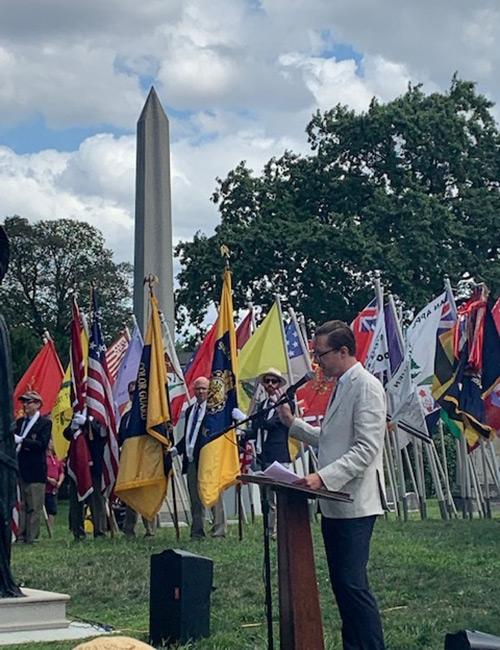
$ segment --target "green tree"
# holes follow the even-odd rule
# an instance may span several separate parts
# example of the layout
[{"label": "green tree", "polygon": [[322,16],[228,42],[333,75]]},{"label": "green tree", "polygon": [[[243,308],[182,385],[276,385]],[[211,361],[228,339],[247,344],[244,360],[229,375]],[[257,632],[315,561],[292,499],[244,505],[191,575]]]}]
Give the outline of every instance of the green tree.
[{"label": "green tree", "polygon": [[491,112],[492,103],[477,92],[473,83],[453,78],[448,92],[426,95],[419,86],[410,86],[404,95],[384,105],[373,100],[367,112],[357,113],[341,105],[313,116],[306,130],[312,153],[301,156],[287,150],[280,159],[271,159],[258,177],[242,161],[224,180],[218,179],[213,199],[218,206],[222,220],[211,237],[198,232],[191,242],[180,242],[176,251],[181,261],[177,298],[181,327],[187,320],[199,326],[211,301],[219,299],[221,264],[219,246],[225,243],[231,251],[236,307],[242,307],[248,299],[267,308],[277,292],[314,322],[334,317],[349,320],[371,299],[373,270],[380,269],[385,287],[409,306],[419,307],[441,290],[445,273],[455,282],[467,271],[496,290],[500,282],[500,189],[500,134]]},{"label": "green tree", "polygon": [[67,362],[69,342],[70,302],[72,292],[76,290],[80,305],[84,311],[88,311],[91,285],[96,286],[103,315],[103,330],[108,343],[114,338],[131,312],[131,266],[127,263],[115,263],[112,258],[112,252],[105,247],[102,234],[89,224],[69,219],[42,221],[32,224],[25,218],[14,216],[5,219],[4,227],[9,237],[11,252],[9,269],[0,288],[0,299],[5,317],[9,326],[12,341],[14,374],[17,380],[39,348],[44,330],[48,330],[55,342],[63,362]]}]

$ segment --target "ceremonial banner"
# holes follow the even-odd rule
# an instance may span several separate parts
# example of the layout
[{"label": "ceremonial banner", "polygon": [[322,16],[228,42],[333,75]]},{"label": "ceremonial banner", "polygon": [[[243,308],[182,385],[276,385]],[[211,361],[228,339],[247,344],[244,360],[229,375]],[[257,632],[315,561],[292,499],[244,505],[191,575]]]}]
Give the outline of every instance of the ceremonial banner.
[{"label": "ceremonial banner", "polygon": [[208,332],[200,345],[187,364],[184,373],[184,378],[190,394],[192,393],[192,385],[195,380],[201,376],[209,378],[211,373],[215,340],[216,340],[218,324],[217,320]]},{"label": "ceremonial banner", "polygon": [[167,378],[164,346],[157,300],[151,295],[151,314],[147,330],[137,377],[137,386],[131,408],[129,424],[125,431],[115,492],[128,505],[148,520],[153,519],[159,511],[166,496],[171,463],[170,454],[165,453],[173,446],[169,426],[171,419],[167,391]]},{"label": "ceremonial banner", "polygon": [[106,359],[110,380],[113,385],[116,380],[118,371],[128,348],[130,337],[127,329],[126,332],[121,334],[118,338],[106,351]]},{"label": "ceremonial banner", "polygon": [[213,507],[224,490],[234,484],[240,469],[238,449],[235,430],[231,430],[223,435],[217,435],[233,422],[232,411],[237,405],[236,341],[233,317],[231,278],[230,272],[227,268],[224,273],[224,278],[213,358],[203,432],[204,439],[200,454],[198,473],[198,485],[200,499],[206,507]]},{"label": "ceremonial banner", "polygon": [[170,331],[166,323],[162,318],[162,324],[167,365],[168,389],[170,402],[171,418],[171,423],[175,426],[180,418],[183,406],[189,402],[189,395],[182,370],[176,352],[174,343],[170,334]]},{"label": "ceremonial banner", "polygon": [[237,350],[240,351],[248,341],[252,334],[253,312],[253,308],[249,308],[247,315],[245,316],[236,329],[236,340]]},{"label": "ceremonial banner", "polygon": [[449,355],[453,369],[452,377],[443,383],[445,377],[441,376],[439,384],[434,386],[434,391],[442,407],[448,415],[464,433],[471,448],[476,444],[479,436],[490,438],[493,428],[488,422],[485,400],[491,396],[500,380],[500,341],[491,308],[479,288],[468,301],[460,306],[457,311],[458,318],[453,334],[453,356]]},{"label": "ceremonial banner", "polygon": [[286,377],[288,373],[287,352],[284,346],[280,313],[277,303],[275,302],[270,310],[238,355],[238,377],[239,381],[238,398],[241,410],[248,411],[256,378],[270,367],[278,368]]},{"label": "ceremonial banner", "polygon": [[406,333],[406,348],[405,357],[399,368],[387,385],[387,392],[391,399],[392,411],[389,415],[393,421],[400,423],[401,427],[410,432],[415,429],[418,434],[429,435],[439,416],[439,408],[432,396],[432,386],[437,334],[441,323],[448,323],[452,317],[452,303],[445,291],[419,312],[409,327]]},{"label": "ceremonial banner", "polygon": [[356,357],[359,362],[365,365],[368,352],[371,346],[377,323],[378,311],[377,300],[375,297],[358,315],[351,324],[351,328],[355,337],[356,345]]},{"label": "ceremonial banner", "polygon": [[118,427],[122,415],[129,401],[128,387],[129,383],[136,380],[143,349],[143,339],[137,323],[134,327],[129,344],[121,364],[112,390],[115,407],[115,416]]},{"label": "ceremonial banner", "polygon": [[[71,338],[70,351],[71,382],[70,386],[71,404],[72,412],[86,413],[87,375],[85,361],[85,354],[88,350],[88,342],[87,335],[82,323],[82,318],[76,300],[73,298],[72,305]],[[91,458],[86,437],[83,430],[79,429],[74,432],[69,449],[67,468],[68,473],[75,484],[79,501],[85,500],[93,491],[93,486],[90,468]]]},{"label": "ceremonial banner", "polygon": [[55,403],[51,412],[50,417],[52,424],[52,437],[56,454],[60,460],[65,458],[69,447],[69,442],[64,438],[63,433],[64,429],[71,423],[73,412],[71,404],[71,364],[68,365],[58,392]]},{"label": "ceremonial banner", "polygon": [[37,391],[43,400],[41,411],[41,415],[48,415],[56,403],[57,398],[63,378],[64,372],[55,348],[53,341],[49,339],[43,346],[19,381],[14,391],[13,400],[16,418],[23,416],[22,408],[19,409],[19,399],[26,391]]}]

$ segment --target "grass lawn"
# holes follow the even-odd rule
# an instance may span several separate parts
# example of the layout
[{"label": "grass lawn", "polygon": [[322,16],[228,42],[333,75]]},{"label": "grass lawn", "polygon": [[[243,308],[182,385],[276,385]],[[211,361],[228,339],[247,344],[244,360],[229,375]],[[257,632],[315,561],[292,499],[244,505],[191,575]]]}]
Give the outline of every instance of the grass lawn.
[{"label": "grass lawn", "polygon": [[[212,598],[211,637],[187,646],[196,650],[266,649],[266,632],[263,599],[261,521],[245,527],[243,543],[237,540],[237,526],[231,526],[229,537],[224,540],[189,541],[187,528],[181,531],[181,543],[177,544],[172,529],[161,529],[153,539],[142,537],[142,523],[137,526],[138,538],[128,541],[120,535],[114,539],[89,540],[75,545],[65,526],[67,515],[66,504],[61,504],[54,538],[49,541],[44,530],[40,542],[34,546],[15,545],[13,552],[13,569],[17,580],[30,587],[70,593],[69,616],[109,624],[127,635],[148,640],[149,558],[151,553],[174,547],[180,547],[213,558],[216,590]],[[370,572],[371,585],[380,605],[388,648],[392,650],[443,649],[445,632],[466,628],[476,629],[500,635],[500,519],[444,522],[436,518],[425,522],[411,521],[404,524],[393,519],[377,522],[372,545]],[[340,648],[339,620],[330,590],[319,527],[316,523],[313,527],[316,547],[317,572],[321,595],[326,648]],[[68,650],[77,642],[36,643],[36,650]],[[27,644],[4,647],[27,650]],[[277,622],[277,606],[273,616]]]}]

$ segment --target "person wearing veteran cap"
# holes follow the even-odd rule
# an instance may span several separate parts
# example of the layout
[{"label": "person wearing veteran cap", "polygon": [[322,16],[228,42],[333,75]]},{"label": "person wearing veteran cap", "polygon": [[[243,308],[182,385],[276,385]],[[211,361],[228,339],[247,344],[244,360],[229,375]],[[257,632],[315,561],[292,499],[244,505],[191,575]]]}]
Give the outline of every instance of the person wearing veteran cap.
[{"label": "person wearing veteran cap", "polygon": [[[258,462],[260,469],[264,470],[276,461],[286,466],[291,462],[288,444],[289,427],[282,423],[276,410],[272,408],[281,396],[283,389],[286,384],[286,379],[278,369],[271,367],[259,376],[258,380],[265,390],[266,397],[257,403],[255,411],[257,415],[245,439],[254,441]],[[270,509],[270,526],[274,538],[276,534],[276,508],[275,493],[271,490],[269,503]]]},{"label": "person wearing veteran cap", "polygon": [[19,399],[23,406],[24,416],[16,421],[15,438],[19,469],[21,499],[19,540],[29,544],[34,542],[39,535],[40,519],[43,511],[47,473],[46,451],[51,437],[52,424],[50,419],[41,415],[40,410],[44,401],[36,391],[27,391]]}]

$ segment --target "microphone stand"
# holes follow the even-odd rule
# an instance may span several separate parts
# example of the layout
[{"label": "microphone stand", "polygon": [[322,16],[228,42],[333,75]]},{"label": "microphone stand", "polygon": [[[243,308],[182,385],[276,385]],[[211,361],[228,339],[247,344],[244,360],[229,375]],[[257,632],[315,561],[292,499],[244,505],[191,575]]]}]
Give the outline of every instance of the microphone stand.
[{"label": "microphone stand", "polygon": [[[270,531],[269,518],[270,507],[269,500],[269,487],[261,487],[261,504],[263,519],[264,553],[264,568],[265,604],[267,635],[267,650],[274,650],[273,620],[272,601],[272,583],[271,568],[270,545],[271,529]],[[235,426],[239,427],[253,421],[258,417],[264,416],[275,408],[284,404],[293,402],[294,398],[293,394],[285,392],[272,406],[262,409],[237,423],[229,426],[217,433],[215,437],[218,437],[235,428]]]},{"label": "microphone stand", "polygon": [[215,439],[225,434],[234,429],[253,421],[258,418],[268,414],[270,411],[275,409],[279,406],[292,403],[294,400],[294,395],[289,395],[288,393],[284,393],[272,406],[264,408],[242,420],[232,423],[212,436],[211,440]]}]

